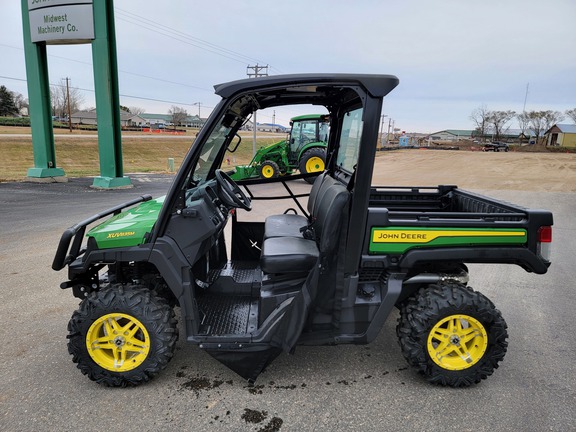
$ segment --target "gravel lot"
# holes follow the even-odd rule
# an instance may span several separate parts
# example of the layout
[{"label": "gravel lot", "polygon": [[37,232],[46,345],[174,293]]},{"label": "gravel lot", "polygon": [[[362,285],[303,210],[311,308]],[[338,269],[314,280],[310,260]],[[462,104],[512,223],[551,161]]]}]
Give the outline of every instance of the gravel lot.
[{"label": "gravel lot", "polygon": [[[499,154],[417,151],[378,156],[375,184],[422,184],[452,183],[525,206],[551,209],[555,216],[552,269],[543,277],[526,273],[519,267],[499,265],[472,265],[470,285],[486,294],[499,307],[508,323],[510,333],[508,355],[493,376],[479,385],[464,390],[430,386],[407,367],[395,339],[396,311],[388,320],[376,341],[368,346],[299,347],[293,356],[281,355],[252,387],[200,350],[179,340],[175,357],[164,372],[147,385],[129,389],[107,389],[88,380],[74,367],[66,347],[66,325],[78,302],[69,292],[58,289],[66,274],[52,271],[50,265],[62,230],[93,213],[147,192],[155,196],[165,194],[171,180],[169,176],[133,175],[134,189],[98,192],[89,188],[90,179],[74,179],[65,184],[0,183],[0,431],[43,431],[158,430],[169,426],[172,430],[239,431],[511,431],[576,430],[576,390],[576,334],[566,323],[572,323],[576,304],[574,268],[576,224],[576,184],[575,155],[541,161],[537,170],[523,154]],[[543,190],[541,185],[559,176],[562,170],[564,187],[549,187]],[[510,172],[524,171],[525,180],[513,178]],[[501,182],[486,173],[501,172]],[[455,168],[466,174],[452,174]]]}]

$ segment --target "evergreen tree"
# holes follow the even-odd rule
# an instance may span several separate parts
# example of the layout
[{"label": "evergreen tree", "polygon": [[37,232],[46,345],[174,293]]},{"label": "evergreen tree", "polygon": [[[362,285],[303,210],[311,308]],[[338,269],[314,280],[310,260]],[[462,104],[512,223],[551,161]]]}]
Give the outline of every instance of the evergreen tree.
[{"label": "evergreen tree", "polygon": [[18,110],[15,104],[13,94],[9,91],[7,89],[3,84],[0,88],[0,116],[13,116],[18,114]]}]

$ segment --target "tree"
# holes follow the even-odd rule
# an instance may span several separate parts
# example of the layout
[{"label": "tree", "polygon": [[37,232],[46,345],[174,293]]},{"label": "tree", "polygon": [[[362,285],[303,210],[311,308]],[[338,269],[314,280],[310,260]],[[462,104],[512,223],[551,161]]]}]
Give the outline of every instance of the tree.
[{"label": "tree", "polygon": [[127,106],[120,105],[119,107],[121,111],[123,111],[127,113],[131,113],[131,112],[130,108],[126,107]]},{"label": "tree", "polygon": [[185,121],[188,116],[186,109],[176,106],[173,105],[168,111],[168,113],[171,117],[171,122],[175,128],[180,125]]},{"label": "tree", "polygon": [[474,110],[469,118],[476,124],[476,129],[478,132],[478,134],[481,138],[487,134],[488,123],[488,119],[490,112],[485,104],[484,104]]},{"label": "tree", "polygon": [[528,113],[530,126],[534,133],[537,141],[541,141],[542,137],[541,136],[555,124],[562,120],[564,117],[562,113],[558,111],[546,110],[548,111],[531,111]]},{"label": "tree", "polygon": [[140,107],[136,107],[132,106],[133,107],[129,107],[129,112],[133,114],[134,115],[139,115],[145,112],[145,109]]},{"label": "tree", "polygon": [[487,122],[491,127],[494,133],[496,140],[500,140],[502,134],[508,130],[507,123],[517,114],[513,111],[490,111],[488,117]]},{"label": "tree", "polygon": [[67,93],[66,83],[66,79],[61,79],[59,85],[55,85],[50,88],[53,115],[63,119],[68,116],[68,92],[70,97],[70,111],[73,113],[80,110],[80,106],[84,101],[84,97],[78,88],[72,87],[70,86]]},{"label": "tree", "polygon": [[[525,111],[516,116],[521,130],[521,135],[523,136],[527,136],[529,135],[528,130],[530,122],[529,114]],[[522,137],[520,141],[522,144]]]},{"label": "tree", "polygon": [[29,106],[29,104],[28,99],[24,98],[25,97],[21,94],[16,92],[10,92],[12,93],[15,105],[18,110],[18,112],[22,112],[22,109],[30,107]]},{"label": "tree", "polygon": [[576,108],[570,110],[568,110],[564,113],[575,123],[576,123]]},{"label": "tree", "polygon": [[0,88],[0,116],[14,116],[18,114],[18,109],[15,103],[13,95],[3,84]]}]

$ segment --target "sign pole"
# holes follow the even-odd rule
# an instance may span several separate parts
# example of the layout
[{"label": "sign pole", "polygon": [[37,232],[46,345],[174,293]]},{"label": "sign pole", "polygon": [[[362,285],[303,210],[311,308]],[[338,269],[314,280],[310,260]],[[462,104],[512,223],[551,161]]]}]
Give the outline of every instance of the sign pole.
[{"label": "sign pole", "polygon": [[113,0],[21,0],[27,76],[35,167],[28,170],[29,177],[51,177],[56,179],[64,176],[64,171],[56,167],[55,152],[46,49],[46,44],[67,44],[92,43],[92,51],[97,111],[100,175],[93,180],[93,187],[102,188],[131,187],[131,180],[123,174],[119,90],[115,38]]},{"label": "sign pole", "polygon": [[100,176],[94,178],[93,187],[104,188],[131,187],[131,179],[123,175],[123,165],[119,92],[113,2],[112,0],[95,1],[93,5],[94,19],[94,39],[92,43],[93,66],[97,112],[98,135],[100,166]]},{"label": "sign pole", "polygon": [[55,181],[66,181],[65,173],[63,169],[57,167],[56,162],[52,117],[46,48],[46,44],[35,44],[31,42],[30,22],[28,12],[28,0],[22,0],[22,13],[24,46],[26,65],[28,95],[30,103],[29,108],[32,136],[32,141],[34,160],[34,167],[28,169],[27,175],[29,179],[39,181],[43,179]]}]

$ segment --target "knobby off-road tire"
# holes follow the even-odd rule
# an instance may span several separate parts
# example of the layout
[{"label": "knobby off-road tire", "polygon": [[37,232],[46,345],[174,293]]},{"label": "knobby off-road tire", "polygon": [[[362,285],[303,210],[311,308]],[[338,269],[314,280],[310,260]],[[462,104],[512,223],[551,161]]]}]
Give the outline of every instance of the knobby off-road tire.
[{"label": "knobby off-road tire", "polygon": [[267,160],[262,163],[262,164],[260,168],[260,177],[263,178],[269,179],[270,178],[276,178],[280,175],[280,170],[278,164],[273,161]]},{"label": "knobby off-road tire", "polygon": [[173,309],[164,300],[151,290],[137,286],[111,285],[108,289],[94,292],[81,302],[78,310],[74,312],[68,325],[68,350],[77,366],[90,379],[104,385],[116,387],[134,386],[148,381],[166,367],[173,355],[178,335],[177,323]]},{"label": "knobby off-road tire", "polygon": [[[301,174],[304,174],[314,172],[318,172],[319,174],[324,171],[325,165],[326,153],[324,149],[315,147],[306,151],[302,156],[299,162],[299,170]],[[310,177],[305,179],[308,183],[312,184],[317,177]]]},{"label": "knobby off-road tire", "polygon": [[402,352],[408,363],[432,383],[446,386],[463,387],[477,383],[491,375],[504,357],[507,350],[507,325],[500,313],[491,301],[482,294],[462,285],[454,284],[432,285],[419,291],[402,304],[397,329],[397,334]]}]

